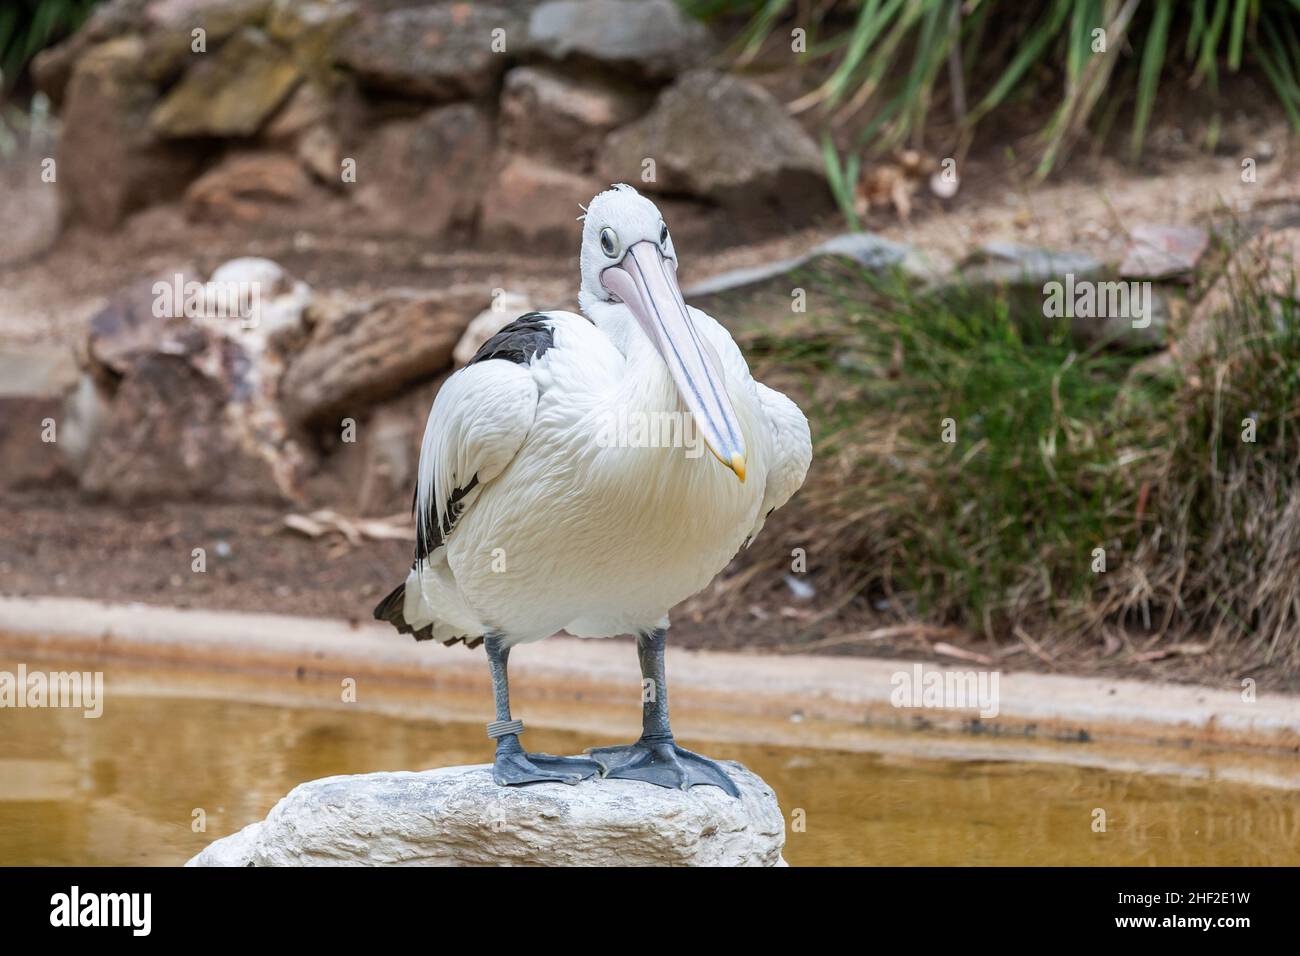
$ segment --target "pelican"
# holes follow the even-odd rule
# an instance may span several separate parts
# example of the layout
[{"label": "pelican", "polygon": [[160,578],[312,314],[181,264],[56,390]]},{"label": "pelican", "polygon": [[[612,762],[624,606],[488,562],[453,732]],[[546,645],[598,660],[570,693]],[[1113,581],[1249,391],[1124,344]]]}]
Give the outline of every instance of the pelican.
[{"label": "pelican", "polygon": [[[578,781],[597,774],[684,789],[707,783],[738,797],[737,788],[717,763],[676,745],[669,721],[664,655],[670,608],[705,587],[802,484],[811,460],[810,426],[794,401],[754,380],[738,346],[720,323],[684,302],[676,278],[678,262],[671,235],[656,205],[623,183],[597,194],[585,211],[580,259],[579,314],[557,311],[521,315],[486,342],[468,365],[450,376],[435,397],[423,437],[415,498],[417,533],[416,559],[406,579],[377,606],[374,615],[417,639],[486,647],[497,716],[486,729],[496,745],[493,775],[498,785]],[[643,734],[631,745],[590,749],[586,758],[527,753],[518,740],[524,724],[510,715],[507,663],[512,648],[563,631],[583,639],[635,634],[643,684]]]}]

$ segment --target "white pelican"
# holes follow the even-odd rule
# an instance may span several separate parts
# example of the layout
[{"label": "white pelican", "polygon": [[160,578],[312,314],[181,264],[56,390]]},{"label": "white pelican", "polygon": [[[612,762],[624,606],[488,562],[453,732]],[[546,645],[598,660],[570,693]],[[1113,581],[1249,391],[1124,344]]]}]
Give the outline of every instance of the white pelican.
[{"label": "white pelican", "polygon": [[[501,785],[560,780],[574,783],[595,773],[680,788],[711,783],[736,796],[738,790],[716,763],[676,746],[669,724],[663,653],[670,608],[705,587],[803,482],[812,455],[808,422],[792,400],[754,380],[736,343],[717,321],[684,303],[676,279],[677,255],[657,206],[622,183],[594,197],[584,216],[579,304],[586,317],[561,311],[523,315],[490,339],[468,365],[448,378],[435,398],[423,438],[415,499],[418,533],[416,559],[407,579],[377,606],[375,616],[420,639],[485,646],[494,686],[496,717],[487,730],[496,743],[494,778]],[[635,633],[643,679],[643,735],[632,745],[594,749],[587,760],[524,752],[517,738],[524,726],[509,713],[507,662],[511,648],[562,631],[585,639]]]}]

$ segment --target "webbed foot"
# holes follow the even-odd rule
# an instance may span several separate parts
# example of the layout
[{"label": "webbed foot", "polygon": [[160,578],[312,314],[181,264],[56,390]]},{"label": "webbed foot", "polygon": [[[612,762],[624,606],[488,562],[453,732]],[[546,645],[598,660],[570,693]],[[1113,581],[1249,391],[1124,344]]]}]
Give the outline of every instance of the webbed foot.
[{"label": "webbed foot", "polygon": [[698,785],[710,785],[718,787],[734,798],[739,798],[739,791],[718,763],[677,746],[671,739],[652,741],[639,740],[631,745],[610,747],[592,748],[586,751],[600,767],[602,776],[607,778],[639,780],[667,788],[685,790]]},{"label": "webbed foot", "polygon": [[576,757],[563,757],[537,753],[528,753],[521,749],[513,752],[497,753],[493,768],[493,779],[498,785],[506,786],[540,782],[560,782],[572,785],[600,773],[600,766],[592,760]]}]

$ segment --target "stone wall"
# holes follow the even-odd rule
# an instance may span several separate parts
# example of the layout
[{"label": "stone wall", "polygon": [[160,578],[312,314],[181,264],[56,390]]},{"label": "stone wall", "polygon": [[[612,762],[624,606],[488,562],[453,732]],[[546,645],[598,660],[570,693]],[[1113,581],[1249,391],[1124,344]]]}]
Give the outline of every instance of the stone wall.
[{"label": "stone wall", "polygon": [[190,220],[292,223],[333,214],[365,231],[426,237],[463,236],[488,241],[570,241],[578,204],[616,180],[759,225],[787,227],[832,209],[819,151],[810,137],[760,84],[711,69],[721,44],[669,0],[500,0],[484,3],[380,0],[109,0],[74,37],[37,57],[32,72],[64,118],[59,181],[64,222],[111,230],[131,213],[159,202],[180,199]]}]

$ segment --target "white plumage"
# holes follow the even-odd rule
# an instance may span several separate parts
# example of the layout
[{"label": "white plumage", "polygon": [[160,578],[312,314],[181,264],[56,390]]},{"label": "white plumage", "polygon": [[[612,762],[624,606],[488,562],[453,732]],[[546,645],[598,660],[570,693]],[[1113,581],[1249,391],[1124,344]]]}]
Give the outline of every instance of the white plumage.
[{"label": "white plumage", "polygon": [[[419,636],[446,641],[494,636],[503,649],[563,631],[581,637],[644,634],[666,627],[670,608],[705,587],[803,482],[812,456],[808,422],[791,399],[753,380],[744,357],[726,329],[706,314],[681,303],[675,280],[676,254],[656,206],[622,185],[596,196],[585,216],[580,304],[587,317],[565,312],[537,314],[518,320],[487,344],[473,362],[450,377],[435,398],[422,443],[416,506],[426,551],[410,571],[398,607],[375,612]],[[695,450],[648,442],[628,424],[680,424],[701,429]]]}]

